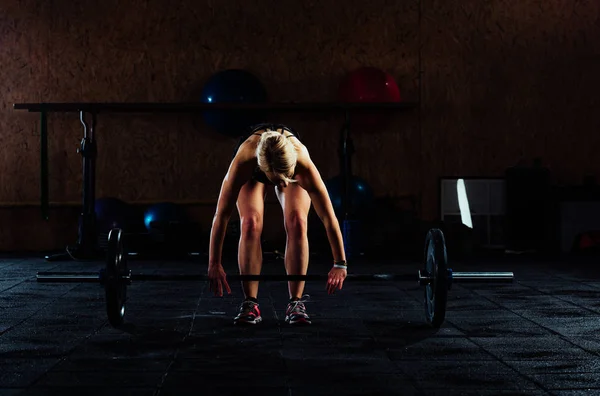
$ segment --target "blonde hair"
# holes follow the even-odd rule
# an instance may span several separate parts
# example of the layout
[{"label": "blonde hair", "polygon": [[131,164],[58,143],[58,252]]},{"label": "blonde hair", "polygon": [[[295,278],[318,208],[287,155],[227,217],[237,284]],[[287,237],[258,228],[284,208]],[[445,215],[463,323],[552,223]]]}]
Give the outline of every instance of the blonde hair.
[{"label": "blonde hair", "polygon": [[273,173],[283,180],[288,183],[292,183],[297,182],[292,179],[298,156],[296,148],[292,141],[282,133],[276,131],[268,130],[261,134],[259,143],[256,149],[256,155],[260,171]]}]

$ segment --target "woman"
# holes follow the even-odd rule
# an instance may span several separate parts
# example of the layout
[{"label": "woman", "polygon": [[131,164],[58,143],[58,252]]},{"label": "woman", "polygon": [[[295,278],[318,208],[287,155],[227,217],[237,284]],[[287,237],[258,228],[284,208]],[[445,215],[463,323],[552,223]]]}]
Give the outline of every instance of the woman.
[{"label": "woman", "polygon": [[[241,233],[238,256],[240,274],[259,275],[262,265],[261,235],[263,224],[264,202],[267,186],[273,186],[284,213],[284,225],[287,236],[285,256],[285,268],[288,275],[307,275],[309,252],[307,233],[307,218],[312,203],[325,228],[333,254],[334,264],[328,275],[326,287],[329,295],[341,288],[347,274],[346,264],[341,231],[324,183],[306,148],[300,141],[297,133],[284,125],[278,124],[260,124],[250,129],[250,133],[240,139],[236,152],[223,181],[212,226],[210,240],[208,275],[210,282],[210,290],[221,297],[224,290],[231,293],[221,261],[223,242],[228,222],[235,205],[239,212]],[[233,323],[256,324],[262,320],[258,303],[258,281],[242,281],[242,287],[245,298]],[[285,322],[291,324],[309,324],[310,320],[302,299],[305,281],[289,281],[288,287],[290,299],[286,311]]]}]

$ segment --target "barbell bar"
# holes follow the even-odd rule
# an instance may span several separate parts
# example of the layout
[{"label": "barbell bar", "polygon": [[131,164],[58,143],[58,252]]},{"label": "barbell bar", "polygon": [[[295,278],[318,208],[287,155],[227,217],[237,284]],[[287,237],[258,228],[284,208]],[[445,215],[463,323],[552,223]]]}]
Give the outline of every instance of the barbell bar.
[{"label": "barbell bar", "polygon": [[[425,288],[424,297],[426,321],[433,327],[439,328],[445,319],[448,291],[454,282],[477,282],[494,283],[513,282],[515,275],[511,272],[454,272],[447,267],[447,252],[443,231],[434,228],[427,232],[425,247],[424,268],[415,274],[394,274],[390,273],[370,274],[348,274],[346,281],[416,281]],[[83,272],[38,272],[36,278],[38,282],[69,282],[98,283],[104,287],[105,291],[107,314],[110,324],[116,328],[123,324],[127,297],[127,287],[134,281],[209,281],[208,275],[199,274],[133,274],[127,267],[127,255],[124,250],[122,229],[115,228],[109,232],[108,241],[106,267],[97,273]],[[291,275],[261,275],[234,274],[226,276],[229,281],[310,281],[327,280],[328,276],[323,274]]]},{"label": "barbell bar", "polygon": [[[41,282],[47,282],[104,283],[105,270],[101,270],[98,274],[87,272],[62,273],[58,272],[39,272],[36,279]],[[448,270],[449,281],[462,283],[475,282],[491,282],[495,283],[502,282],[512,282],[514,278],[513,272],[454,272]],[[431,282],[431,278],[420,271],[418,274],[393,274],[389,273],[367,274],[357,274],[349,273],[345,281],[356,281],[360,282],[377,281],[417,281],[421,286]],[[327,275],[316,274],[300,275],[273,275],[269,274],[251,275],[232,274],[227,276],[227,281],[314,281],[327,280]],[[137,281],[171,281],[175,282],[184,281],[209,281],[209,276],[198,274],[134,274],[130,272],[121,276],[122,280],[129,283]]]}]

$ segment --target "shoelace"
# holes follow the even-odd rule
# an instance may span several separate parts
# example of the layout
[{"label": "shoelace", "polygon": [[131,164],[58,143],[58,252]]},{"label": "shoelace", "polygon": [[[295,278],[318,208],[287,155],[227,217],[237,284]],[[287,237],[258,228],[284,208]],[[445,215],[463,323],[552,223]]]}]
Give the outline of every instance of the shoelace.
[{"label": "shoelace", "polygon": [[306,309],[304,305],[304,303],[309,301],[310,297],[309,295],[303,295],[300,300],[293,301],[289,303],[291,308],[289,312],[301,312],[305,310]]}]

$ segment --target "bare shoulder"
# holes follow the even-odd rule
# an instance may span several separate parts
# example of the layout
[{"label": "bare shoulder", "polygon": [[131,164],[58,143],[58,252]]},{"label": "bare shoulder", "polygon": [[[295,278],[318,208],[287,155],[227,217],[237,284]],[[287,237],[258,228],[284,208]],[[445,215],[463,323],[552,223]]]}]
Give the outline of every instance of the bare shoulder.
[{"label": "bare shoulder", "polygon": [[246,141],[240,146],[230,165],[228,172],[228,177],[240,178],[247,179],[251,178],[253,170],[256,166],[255,146],[253,148],[251,142]]},{"label": "bare shoulder", "polygon": [[296,174],[295,179],[298,181],[299,185],[309,192],[313,191],[319,186],[320,174],[316,166],[312,160],[308,149],[299,142],[298,151],[298,156],[296,168]]},{"label": "bare shoulder", "polygon": [[311,159],[309,151],[305,145],[297,139],[293,137],[293,142],[295,147],[298,154],[297,161],[297,165],[298,171],[305,171],[315,166]]}]

